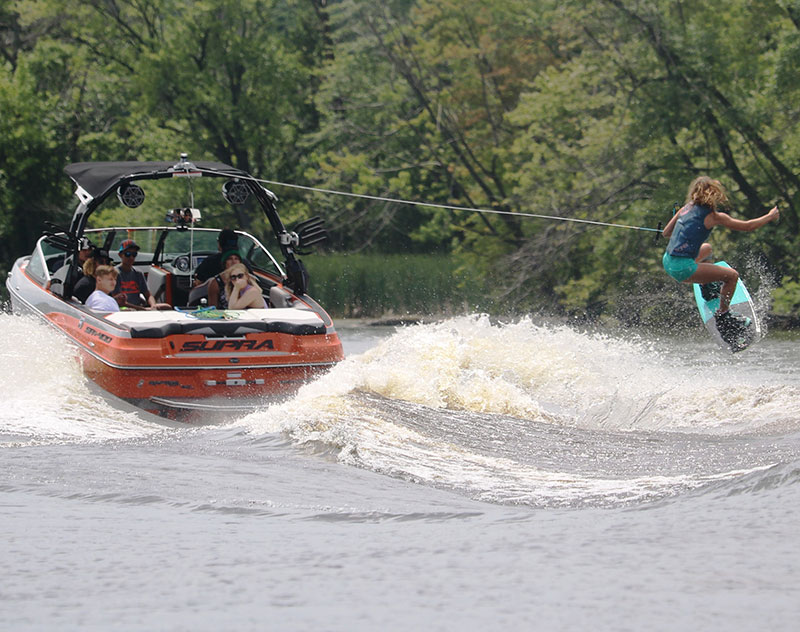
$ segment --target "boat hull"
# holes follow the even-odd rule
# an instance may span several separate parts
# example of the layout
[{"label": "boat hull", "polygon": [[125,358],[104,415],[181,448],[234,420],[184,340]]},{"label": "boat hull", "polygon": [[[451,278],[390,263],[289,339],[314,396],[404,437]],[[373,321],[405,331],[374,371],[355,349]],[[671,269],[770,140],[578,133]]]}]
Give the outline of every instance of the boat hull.
[{"label": "boat hull", "polygon": [[36,315],[60,331],[77,346],[84,373],[101,388],[115,396],[148,411],[175,419],[196,419],[205,412],[240,411],[251,409],[294,394],[301,386],[326,372],[343,358],[341,342],[327,314],[308,309],[268,309],[226,313],[230,320],[198,319],[195,314],[176,311],[97,314],[81,305],[65,301],[39,285],[25,274],[25,263],[17,261],[7,284],[14,313]]}]

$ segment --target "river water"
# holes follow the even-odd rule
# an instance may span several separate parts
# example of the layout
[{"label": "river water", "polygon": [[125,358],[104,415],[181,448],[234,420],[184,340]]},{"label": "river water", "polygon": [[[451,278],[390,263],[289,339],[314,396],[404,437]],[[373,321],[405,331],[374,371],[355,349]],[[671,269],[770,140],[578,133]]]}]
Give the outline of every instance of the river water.
[{"label": "river water", "polygon": [[500,323],[476,316],[398,328],[341,324],[347,360],[288,401],[212,425],[184,426],[118,406],[87,383],[66,340],[36,321],[0,314],[5,345],[0,356],[0,627],[4,630],[577,630],[795,630],[800,612],[800,356],[797,342],[769,337],[746,352],[730,356],[699,333],[687,340],[647,338],[630,332],[589,332],[528,320]]}]

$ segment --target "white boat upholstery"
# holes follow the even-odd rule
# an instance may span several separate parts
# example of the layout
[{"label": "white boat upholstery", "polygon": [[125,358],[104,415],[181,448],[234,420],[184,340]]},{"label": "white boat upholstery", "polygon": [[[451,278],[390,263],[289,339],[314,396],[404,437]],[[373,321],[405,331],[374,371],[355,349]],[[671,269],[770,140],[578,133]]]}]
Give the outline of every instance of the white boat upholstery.
[{"label": "white boat upholstery", "polygon": [[[283,322],[301,325],[322,325],[324,321],[313,311],[290,308],[273,308],[267,309],[225,310],[226,320],[248,321]],[[107,314],[105,318],[117,324],[124,325],[151,324],[165,322],[180,322],[204,320],[214,322],[222,319],[206,319],[198,318],[191,313],[175,310],[147,311],[124,310]]]},{"label": "white boat upholstery", "polygon": [[289,308],[274,308],[270,309],[225,310],[226,318],[199,318],[191,313],[174,310],[156,311],[132,311],[126,310],[105,315],[106,319],[128,330],[132,338],[162,338],[178,334],[197,334],[211,336],[241,336],[250,333],[272,332],[293,335],[318,335],[327,333],[325,324],[321,317],[312,311]]}]

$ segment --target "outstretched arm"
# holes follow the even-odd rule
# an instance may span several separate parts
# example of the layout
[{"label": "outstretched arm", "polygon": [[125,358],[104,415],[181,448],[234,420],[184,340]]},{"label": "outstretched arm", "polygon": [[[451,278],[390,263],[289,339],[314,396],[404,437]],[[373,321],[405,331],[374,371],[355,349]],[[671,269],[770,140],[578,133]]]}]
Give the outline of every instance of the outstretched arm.
[{"label": "outstretched arm", "polygon": [[760,217],[749,220],[744,220],[736,219],[725,213],[717,212],[714,215],[714,225],[721,225],[732,230],[748,232],[758,229],[770,222],[779,219],[780,214],[776,205],[771,209]]}]

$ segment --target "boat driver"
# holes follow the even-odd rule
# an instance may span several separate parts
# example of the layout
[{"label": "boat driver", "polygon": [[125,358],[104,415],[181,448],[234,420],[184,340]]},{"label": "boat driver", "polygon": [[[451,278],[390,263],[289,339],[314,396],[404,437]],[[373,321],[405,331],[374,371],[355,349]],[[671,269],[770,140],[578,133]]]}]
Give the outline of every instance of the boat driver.
[{"label": "boat driver", "polygon": [[232,229],[226,228],[220,231],[218,238],[218,253],[209,256],[199,264],[195,272],[195,285],[189,294],[188,305],[196,305],[206,298],[207,305],[224,309],[226,305],[224,290],[225,283],[227,279],[227,268],[236,263],[242,263],[252,272],[252,266],[239,252],[238,237]]},{"label": "boat driver", "polygon": [[238,251],[238,237],[232,229],[226,228],[221,230],[218,236],[218,253],[209,256],[200,263],[195,271],[196,280],[200,283],[204,283],[224,270],[222,255],[230,251]]},{"label": "boat driver", "polygon": [[73,259],[72,264],[65,262],[68,258],[67,254],[52,258],[47,262],[48,268],[52,272],[51,284],[51,289],[58,295],[63,295],[64,288],[68,285],[74,288],[81,279],[83,275],[83,266],[90,256],[94,247],[88,238],[84,237],[78,241],[77,248],[77,258]]},{"label": "boat driver", "polygon": [[95,247],[88,238],[84,237],[80,239],[78,250],[78,258],[77,263],[78,267],[82,269],[82,268],[85,263],[90,257],[95,249]]}]

